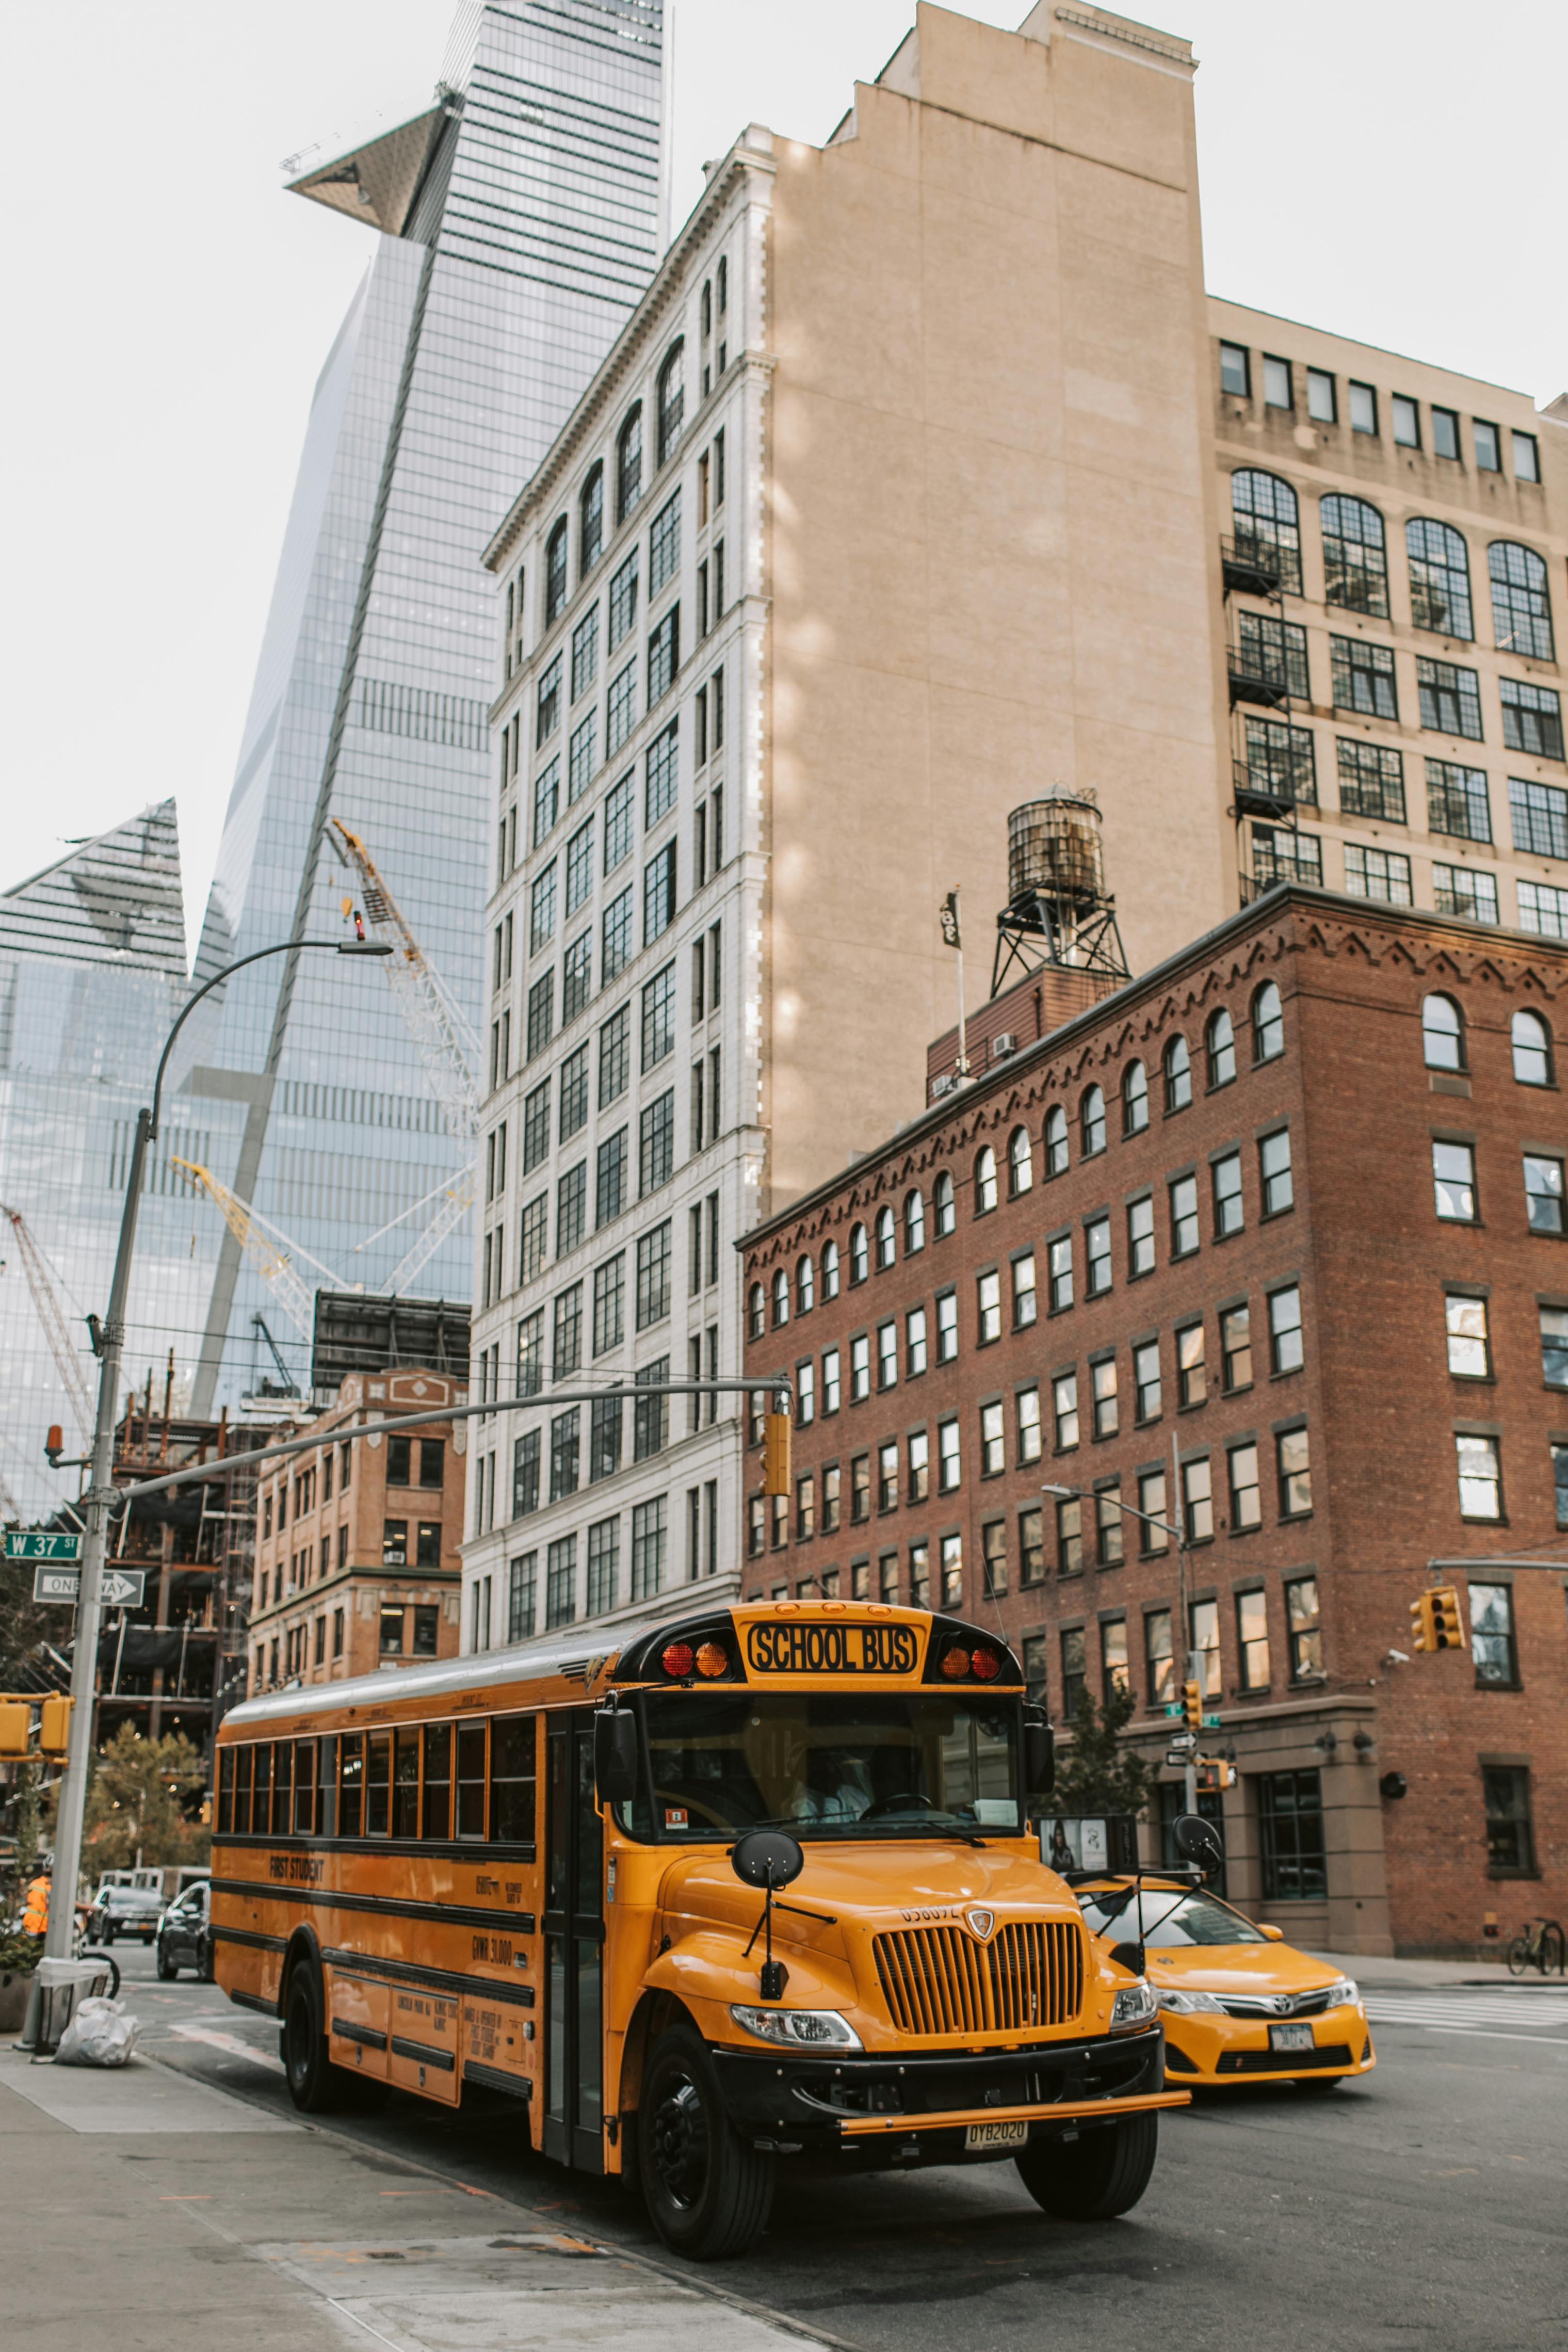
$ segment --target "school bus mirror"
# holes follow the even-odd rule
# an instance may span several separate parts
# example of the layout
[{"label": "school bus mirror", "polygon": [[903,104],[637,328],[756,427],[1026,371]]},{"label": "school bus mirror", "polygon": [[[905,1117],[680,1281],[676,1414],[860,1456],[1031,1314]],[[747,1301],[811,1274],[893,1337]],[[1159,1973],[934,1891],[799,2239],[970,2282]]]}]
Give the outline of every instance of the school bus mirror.
[{"label": "school bus mirror", "polygon": [[630,1801],[636,1794],[639,1759],[639,1740],[635,1716],[625,1708],[600,1709],[594,1717],[594,1768],[597,1794],[601,1804]]},{"label": "school bus mirror", "polygon": [[1054,1733],[1041,1708],[1027,1706],[1024,1711],[1024,1764],[1025,1793],[1030,1798],[1048,1796],[1054,1789],[1055,1770]]},{"label": "school bus mirror", "polygon": [[1197,1814],[1184,1814],[1176,1821],[1173,1830],[1173,1841],[1178,1856],[1185,1861],[1197,1864],[1206,1874],[1219,1869],[1224,1860],[1223,1845],[1218,1829],[1212,1822]]}]

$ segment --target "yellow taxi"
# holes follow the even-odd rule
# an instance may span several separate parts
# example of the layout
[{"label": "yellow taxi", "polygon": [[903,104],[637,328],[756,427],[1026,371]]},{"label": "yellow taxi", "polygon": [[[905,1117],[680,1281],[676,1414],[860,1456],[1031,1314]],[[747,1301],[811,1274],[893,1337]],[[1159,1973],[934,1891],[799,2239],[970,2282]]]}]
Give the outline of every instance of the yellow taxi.
[{"label": "yellow taxi", "polygon": [[1144,1943],[1146,1979],[1157,2000],[1166,2039],[1166,2073],[1173,2084],[1225,2084],[1243,2081],[1292,2082],[1304,2091],[1328,2092],[1376,2063],[1359,1987],[1330,1966],[1286,1945],[1278,1927],[1255,1925],[1214,1894],[1181,1880],[1143,1876],[1141,1891],[1132,1878],[1113,1874],[1087,1879],[1074,1873],[1074,1889],[1092,1934],[1110,1947]]}]

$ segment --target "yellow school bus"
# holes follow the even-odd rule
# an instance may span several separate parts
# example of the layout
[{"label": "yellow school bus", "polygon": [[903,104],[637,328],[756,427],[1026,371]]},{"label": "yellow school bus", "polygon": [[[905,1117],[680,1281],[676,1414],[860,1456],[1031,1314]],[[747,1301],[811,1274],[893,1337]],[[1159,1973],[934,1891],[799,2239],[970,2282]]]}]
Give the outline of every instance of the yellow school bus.
[{"label": "yellow school bus", "polygon": [[1165,2088],[1163,2032],[1148,1985],[1089,1937],[1074,1896],[1041,1862],[1027,1800],[1049,1787],[1051,1736],[1005,1643],[981,1629],[923,1611],[826,1602],[742,1605],[635,1631],[616,1655],[591,1654],[593,1627],[491,1654],[257,1698],[230,1712],[221,1729],[212,1893],[216,1978],[233,2000],[277,2017],[289,2091],[308,2112],[387,2084],[452,2105],[470,2088],[515,2099],[530,2146],[586,2172],[633,2176],[669,2246],[695,2260],[738,2252],[766,2223],[779,2159],[810,2150],[854,2169],[1012,2159],[1038,2204],[1057,2216],[1104,2219],[1135,2204],[1153,2172],[1159,2109],[1187,2099]]}]

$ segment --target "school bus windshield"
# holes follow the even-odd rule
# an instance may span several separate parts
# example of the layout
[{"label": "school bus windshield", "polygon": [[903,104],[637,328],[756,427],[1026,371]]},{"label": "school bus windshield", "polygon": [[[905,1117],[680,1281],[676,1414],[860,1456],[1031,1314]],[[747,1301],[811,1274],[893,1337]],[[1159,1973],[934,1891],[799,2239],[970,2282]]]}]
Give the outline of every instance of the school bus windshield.
[{"label": "school bus windshield", "polygon": [[648,1694],[645,1706],[653,1783],[652,1801],[642,1792],[627,1811],[626,1828],[636,1838],[728,1839],[760,1825],[781,1828],[804,1840],[1022,1833],[1019,1761],[1019,1715],[1016,1702],[946,1693],[835,1694],[681,1691]]}]

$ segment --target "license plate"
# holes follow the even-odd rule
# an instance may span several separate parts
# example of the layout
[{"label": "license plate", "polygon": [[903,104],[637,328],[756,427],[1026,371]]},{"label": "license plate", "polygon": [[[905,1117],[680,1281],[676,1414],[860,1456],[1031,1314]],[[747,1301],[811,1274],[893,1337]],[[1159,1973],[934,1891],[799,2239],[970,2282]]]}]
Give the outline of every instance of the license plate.
[{"label": "license plate", "polygon": [[1315,2045],[1312,2027],[1306,2023],[1271,2025],[1269,2030],[1270,2049],[1282,2052],[1310,2050]]},{"label": "license plate", "polygon": [[1028,2143],[1029,2123],[1022,2119],[969,2124],[966,2130],[966,2149],[974,2151],[1022,2147]]}]

